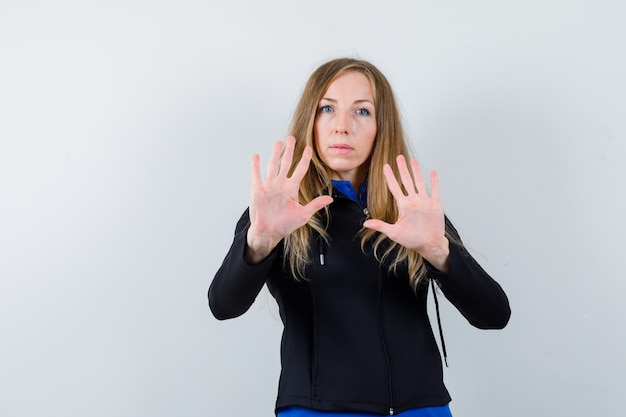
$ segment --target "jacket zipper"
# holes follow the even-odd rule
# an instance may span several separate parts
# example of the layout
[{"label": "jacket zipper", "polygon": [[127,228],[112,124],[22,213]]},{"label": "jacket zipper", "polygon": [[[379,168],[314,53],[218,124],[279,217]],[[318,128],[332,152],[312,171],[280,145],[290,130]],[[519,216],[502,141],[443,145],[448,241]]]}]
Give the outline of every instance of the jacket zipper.
[{"label": "jacket zipper", "polygon": [[[385,359],[385,363],[387,368],[388,381],[389,415],[394,415],[394,410],[393,406],[394,402],[393,391],[393,383],[392,378],[391,363],[386,341],[386,335],[383,317],[382,288],[382,277],[379,269],[378,300],[379,305],[378,307],[379,323],[382,341],[383,351]],[[371,219],[370,214],[367,208],[361,209],[366,220]]]},{"label": "jacket zipper", "polygon": [[390,359],[386,341],[386,335],[383,317],[382,289],[382,278],[379,271],[379,282],[378,286],[379,306],[378,305],[379,322],[381,334],[384,357],[385,357],[385,363],[387,368],[388,384],[389,410],[389,415],[394,415],[394,410],[393,406],[394,402],[393,392],[393,388],[391,360]]},{"label": "jacket zipper", "polygon": [[[384,356],[387,369],[388,381],[389,412],[390,417],[391,416],[395,415],[393,404],[394,404],[393,391],[393,384],[391,372],[391,363],[388,350],[387,350],[385,327],[383,321],[382,292],[382,278],[379,270],[378,297],[379,304],[378,308],[379,322]],[[357,202],[344,196],[348,200],[353,202],[358,205],[362,209],[362,213],[364,217],[364,221],[371,218],[367,207],[363,207]],[[324,255],[322,251],[322,247],[320,244],[320,261],[321,265],[324,265]],[[335,194],[332,198],[337,198],[340,196]]]}]

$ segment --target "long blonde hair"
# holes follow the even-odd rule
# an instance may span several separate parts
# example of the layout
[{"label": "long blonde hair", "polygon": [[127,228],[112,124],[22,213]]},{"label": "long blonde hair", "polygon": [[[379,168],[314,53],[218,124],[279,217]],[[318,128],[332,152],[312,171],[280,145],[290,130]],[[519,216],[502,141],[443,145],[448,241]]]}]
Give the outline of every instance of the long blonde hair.
[{"label": "long blonde hair", "polygon": [[[377,133],[369,163],[367,178],[367,209],[372,218],[394,223],[398,217],[398,208],[395,200],[389,191],[383,175],[383,167],[387,162],[391,165],[397,178],[399,175],[394,157],[401,154],[409,159],[409,149],[392,89],[386,77],[373,65],[366,61],[348,58],[338,58],[325,63],[316,69],[308,79],[293,116],[290,132],[296,139],[292,168],[292,172],[307,145],[312,147],[314,151],[310,167],[300,185],[299,198],[301,204],[306,204],[316,197],[331,190],[332,186],[328,168],[322,161],[316,151],[314,133],[314,127],[319,103],[330,84],[341,74],[350,71],[356,71],[365,75],[371,83],[376,111]],[[284,241],[286,264],[296,279],[304,279],[304,272],[309,260],[309,254],[314,235],[319,234],[323,240],[327,238],[325,218],[328,218],[328,207],[310,219],[308,223],[287,236]],[[424,261],[420,254],[403,246],[372,230],[363,228],[361,243],[362,248],[368,240],[373,239],[374,254],[380,263],[390,257],[390,267],[395,269],[405,261],[407,265],[411,286],[415,289],[426,273]]]}]

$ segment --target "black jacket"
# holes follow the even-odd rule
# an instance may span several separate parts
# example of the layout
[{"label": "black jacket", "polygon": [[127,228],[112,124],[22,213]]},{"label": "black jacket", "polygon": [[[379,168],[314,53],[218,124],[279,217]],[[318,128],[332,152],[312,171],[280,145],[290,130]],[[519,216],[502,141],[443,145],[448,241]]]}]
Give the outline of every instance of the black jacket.
[{"label": "black jacket", "polygon": [[[359,203],[336,194],[330,209],[329,244],[312,245],[311,263],[306,270],[306,281],[296,281],[283,267],[283,248],[280,244],[264,261],[256,265],[248,265],[243,258],[249,219],[247,210],[238,222],[233,243],[209,289],[209,306],[217,319],[235,318],[248,310],[265,283],[277,301],[284,328],[281,346],[281,373],[276,407],[297,406],[321,410],[363,412],[383,414],[399,413],[409,408],[446,405],[451,399],[444,385],[441,358],[426,312],[427,284],[420,285],[416,294],[410,287],[406,269],[389,270],[389,266],[374,260],[371,245],[362,250],[359,232],[365,217]],[[502,289],[477,263],[462,246],[451,244],[449,273],[443,275],[429,267],[429,278],[437,280],[445,296],[474,326],[484,329],[504,328],[510,316],[508,300]],[[319,251],[325,255],[322,265]]]}]

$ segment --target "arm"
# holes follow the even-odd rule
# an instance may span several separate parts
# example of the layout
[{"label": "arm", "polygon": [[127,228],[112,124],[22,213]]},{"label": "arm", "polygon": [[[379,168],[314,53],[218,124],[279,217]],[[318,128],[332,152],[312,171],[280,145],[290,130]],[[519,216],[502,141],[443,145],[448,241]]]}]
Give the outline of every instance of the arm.
[{"label": "arm", "polygon": [[510,315],[508,300],[500,286],[484,271],[463,246],[457,232],[445,216],[440,201],[438,178],[435,171],[431,172],[430,178],[433,191],[429,197],[417,160],[410,160],[410,172],[404,157],[400,155],[397,159],[398,168],[403,190],[388,164],[383,170],[388,186],[398,205],[398,219],[393,225],[380,220],[367,220],[364,226],[385,234],[392,240],[419,253],[426,262],[430,277],[435,279],[443,290],[444,294],[472,325],[479,328],[488,329],[503,328],[508,322]]},{"label": "arm", "polygon": [[246,312],[252,304],[265,283],[270,272],[272,266],[277,257],[277,250],[273,250],[266,258],[255,264],[247,263],[243,255],[246,249],[246,237],[250,223],[248,210],[246,210],[237,224],[233,242],[221,266],[218,270],[209,288],[208,295],[209,306],[214,316],[218,319],[222,320],[239,316]]},{"label": "arm", "polygon": [[299,186],[308,169],[312,154],[312,147],[306,146],[290,177],[288,175],[294,157],[295,137],[289,136],[284,144],[277,141],[268,164],[266,179],[261,178],[258,154],[252,157],[252,185],[250,195],[250,206],[238,222],[233,243],[222,265],[218,271],[209,289],[209,305],[216,318],[223,319],[235,317],[244,313],[254,301],[270,273],[277,257],[278,247],[284,238],[307,222],[315,212],[332,202],[331,196],[319,196],[304,205],[300,204],[298,197]]},{"label": "arm", "polygon": [[445,296],[473,326],[482,329],[503,329],[507,324],[511,314],[508,298],[498,283],[479,265],[462,244],[457,232],[446,217],[446,225],[449,233],[458,243],[450,242],[450,252],[447,272],[444,273],[428,265],[429,277],[436,280]]}]

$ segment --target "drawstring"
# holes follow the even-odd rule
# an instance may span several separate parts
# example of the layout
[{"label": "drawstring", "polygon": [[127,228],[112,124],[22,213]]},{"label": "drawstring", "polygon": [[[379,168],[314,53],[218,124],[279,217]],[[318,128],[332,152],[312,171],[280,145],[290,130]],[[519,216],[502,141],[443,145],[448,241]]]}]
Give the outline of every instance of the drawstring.
[{"label": "drawstring", "polygon": [[431,285],[435,304],[437,321],[438,325],[444,360],[446,367],[449,367],[447,357],[447,353],[443,333],[440,316],[439,305],[434,282],[435,280],[431,278]]},{"label": "drawstring", "polygon": [[319,255],[320,265],[323,266],[325,265],[325,249],[324,240],[320,235],[319,242]]}]

